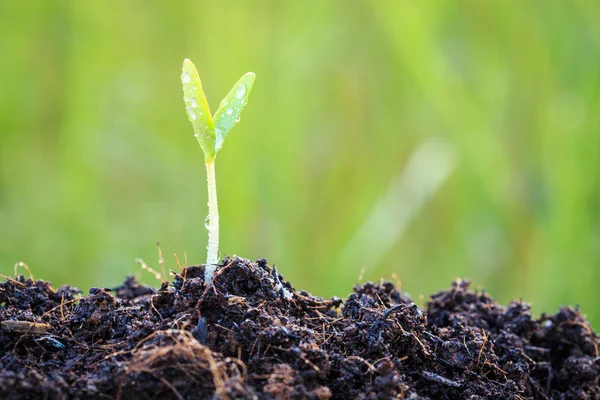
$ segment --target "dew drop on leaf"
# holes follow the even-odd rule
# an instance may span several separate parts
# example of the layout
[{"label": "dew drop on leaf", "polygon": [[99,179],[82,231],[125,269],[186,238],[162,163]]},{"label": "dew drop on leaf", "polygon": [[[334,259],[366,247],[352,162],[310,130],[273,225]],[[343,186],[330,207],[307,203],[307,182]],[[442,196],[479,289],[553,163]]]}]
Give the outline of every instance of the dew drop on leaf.
[{"label": "dew drop on leaf", "polygon": [[240,99],[245,95],[246,91],[246,86],[242,84],[237,89],[235,95],[237,99]]},{"label": "dew drop on leaf", "polygon": [[182,75],[182,80],[184,83],[188,83],[192,80],[191,79],[188,73],[187,72],[183,72]]},{"label": "dew drop on leaf", "polygon": [[233,112],[232,108],[228,108],[226,111],[227,116],[228,115],[232,115]]},{"label": "dew drop on leaf", "polygon": [[190,101],[190,105],[192,108],[196,108],[197,104],[196,100],[193,98],[191,98]]},{"label": "dew drop on leaf", "polygon": [[208,214],[205,219],[205,228],[208,229],[209,229],[210,225],[210,217]]},{"label": "dew drop on leaf", "polygon": [[216,138],[216,142],[215,147],[218,149],[220,149],[222,145],[224,136],[221,130],[217,129],[216,130],[216,134],[217,132]]}]

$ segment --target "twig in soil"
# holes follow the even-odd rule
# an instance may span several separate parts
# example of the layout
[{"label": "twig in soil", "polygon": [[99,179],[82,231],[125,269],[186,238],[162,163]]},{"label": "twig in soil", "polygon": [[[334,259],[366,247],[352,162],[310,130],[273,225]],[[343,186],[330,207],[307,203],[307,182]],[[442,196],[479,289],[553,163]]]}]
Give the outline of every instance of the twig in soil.
[{"label": "twig in soil", "polygon": [[485,360],[484,365],[490,366],[491,368],[496,370],[503,374],[504,379],[507,380],[507,377],[508,373],[499,367],[499,366],[488,361],[486,361]]},{"label": "twig in soil", "polygon": [[541,391],[542,389],[539,385],[539,383],[534,380],[530,375],[528,378],[528,380],[530,385],[536,393],[533,393],[539,396],[544,400],[548,400],[549,399],[547,395]]},{"label": "twig in soil", "polygon": [[158,261],[161,268],[162,274],[162,281],[168,281],[168,279],[167,275],[165,271],[165,264],[160,245],[159,241],[158,243],[157,241]]},{"label": "twig in soil", "polygon": [[183,268],[181,264],[180,263],[180,262],[176,253],[174,253],[174,257],[178,266],[179,267],[182,272],[184,268],[184,266]]},{"label": "twig in soil", "polygon": [[141,266],[142,269],[148,271],[154,275],[156,279],[162,282],[161,279],[161,274],[156,271],[150,267],[145,263],[143,259],[139,258],[134,261],[137,263]]},{"label": "twig in soil", "polygon": [[27,321],[16,321],[6,320],[8,321],[3,321],[0,324],[8,330],[13,330],[19,333],[23,333],[15,343],[13,347],[13,352],[15,352],[22,339],[28,334],[39,334],[44,333],[51,327],[47,324],[43,323],[34,323]]},{"label": "twig in soil", "polygon": [[154,296],[153,295],[150,299],[150,303],[152,310],[156,312],[162,321],[163,319],[162,315],[160,313],[156,307],[154,306],[153,299]]},{"label": "twig in soil", "polygon": [[5,320],[0,322],[0,325],[7,330],[17,333],[32,334],[42,334],[49,330],[52,327],[46,323],[39,323],[24,321]]},{"label": "twig in soil", "polygon": [[[184,400],[184,398],[176,389],[170,382],[163,377],[158,377],[159,380],[168,387],[172,390],[176,397],[180,400]],[[156,378],[156,375],[150,371],[149,372]]]},{"label": "twig in soil", "polygon": [[72,332],[68,327],[64,326],[62,326],[59,332],[61,336],[65,336],[64,334],[65,330],[68,334],[68,336],[66,336],[80,347],[84,349],[88,349],[90,348],[84,341],[83,343],[75,339],[75,338]]},{"label": "twig in soil", "polygon": [[379,327],[389,316],[402,310],[406,306],[403,304],[399,304],[385,311],[382,316],[378,319],[373,324],[369,329],[369,333],[374,336],[377,332],[379,328]]},{"label": "twig in soil", "polygon": [[225,265],[220,268],[214,273],[213,278],[210,282],[206,282],[207,286],[207,291],[209,289],[208,288],[214,286],[212,284],[223,272],[231,267],[239,259],[235,256],[231,258],[229,263]]},{"label": "twig in soil", "polygon": [[[52,308],[41,315],[41,319],[42,318],[50,314],[57,309],[62,309],[63,306],[72,303],[76,302],[81,300],[78,297],[77,299],[73,299],[66,302],[61,302],[61,304]],[[101,295],[90,295],[85,298],[89,299],[95,299],[100,297],[103,295],[99,294]]]},{"label": "twig in soil", "polygon": [[233,362],[235,363],[242,368],[242,376],[246,376],[248,371],[248,368],[244,362],[239,358],[232,357],[228,357],[224,360],[227,362]]},{"label": "twig in soil", "polygon": [[485,329],[482,328],[482,334],[484,338],[484,341],[480,349],[477,361],[477,364],[479,364],[483,351],[487,342],[489,338],[489,334],[486,333]]},{"label": "twig in soil", "polygon": [[325,340],[321,342],[321,346],[325,345],[331,338],[336,336],[338,334],[337,329],[336,331],[334,326],[334,330],[335,332],[330,334],[329,337],[325,338]]},{"label": "twig in soil", "polygon": [[463,343],[465,348],[467,352],[471,358],[473,357],[466,343],[466,335],[463,335]]},{"label": "twig in soil", "polygon": [[64,320],[65,316],[64,315],[63,307],[64,301],[64,294],[65,296],[64,290],[61,294],[61,302],[60,304],[61,320],[65,321]]},{"label": "twig in soil", "polygon": [[412,333],[413,338],[419,343],[422,348],[423,351],[425,355],[429,356],[430,354],[429,352],[425,346],[420,340],[415,333]]},{"label": "twig in soil", "polygon": [[[89,360],[88,353],[92,351],[93,350],[100,348],[102,349],[103,345],[97,345],[103,340],[99,340],[91,343],[91,346],[82,346],[85,350],[85,352],[79,356],[76,362],[80,362],[83,360]],[[105,357],[105,359],[110,358],[112,355]],[[77,341],[75,342],[79,344]],[[113,355],[117,355],[116,353]],[[71,335],[72,337],[72,332]],[[127,352],[122,352],[125,353]]]},{"label": "twig in soil", "polygon": [[530,357],[524,352],[522,350],[521,354],[526,360],[530,362],[533,367],[535,368],[536,364],[537,364],[535,360],[534,360]]},{"label": "twig in soil", "polygon": [[14,265],[14,273],[15,277],[17,277],[17,273],[18,267],[23,267],[29,274],[30,279],[33,281],[34,279],[34,277],[31,270],[27,264],[23,262],[19,262]]},{"label": "twig in soil", "polygon": [[235,331],[234,330],[221,325],[217,323],[214,323],[214,326],[224,330],[225,331],[229,332],[231,335],[235,335]]},{"label": "twig in soil", "polygon": [[250,350],[249,354],[248,359],[252,359],[252,354],[253,354],[257,344],[259,342],[260,338],[260,336],[257,336]]},{"label": "twig in soil", "polygon": [[382,299],[381,298],[379,294],[380,293],[376,293],[374,294],[378,297],[377,298],[382,306],[384,307],[382,308],[386,308],[386,306]]},{"label": "twig in soil", "polygon": [[264,350],[263,355],[261,358],[267,357],[266,356],[268,353],[271,347],[271,344],[268,344],[266,349]]},{"label": "twig in soil", "polygon": [[458,382],[453,381],[449,379],[428,371],[422,371],[421,375],[425,378],[433,382],[435,382],[442,385],[449,386],[455,388],[461,388],[462,384]]},{"label": "twig in soil", "polygon": [[355,359],[360,361],[364,363],[368,367],[366,372],[364,373],[366,374],[372,371],[373,372],[377,372],[377,370],[374,365],[368,362],[368,361],[361,357],[357,356],[350,356],[345,358],[347,359],[345,360]]},{"label": "twig in soil", "polygon": [[318,300],[312,299],[299,293],[300,292],[294,291],[293,295],[301,300],[314,306],[318,306],[320,308],[327,307],[331,307],[333,308],[338,307],[344,302],[340,298],[334,297],[330,299],[324,300]]},{"label": "twig in soil", "polygon": [[[293,347],[290,351],[295,354],[299,356],[303,361],[313,368],[316,372],[320,372],[320,368],[317,366],[312,362],[303,354],[302,350],[296,347]],[[285,350],[287,349],[283,349],[281,350]]]},{"label": "twig in soil", "polygon": [[5,275],[1,274],[0,273],[0,277],[1,277],[12,283],[22,287],[26,287],[26,285],[20,282]]},{"label": "twig in soil", "polygon": [[[383,315],[378,319],[373,324],[368,330],[369,334],[374,337],[381,339],[381,332],[379,332],[379,328],[382,323],[391,315],[400,311],[408,307],[404,304],[398,304],[385,311]],[[409,335],[417,341],[421,347],[425,355],[430,356],[431,354],[425,346],[414,332],[407,332],[398,321],[396,321],[401,330],[404,335]]]},{"label": "twig in soil", "polygon": [[[186,330],[186,326],[191,326],[192,324],[187,320],[188,316],[183,315],[172,322],[171,327],[175,329]],[[180,326],[180,322],[182,322],[181,324]]]}]

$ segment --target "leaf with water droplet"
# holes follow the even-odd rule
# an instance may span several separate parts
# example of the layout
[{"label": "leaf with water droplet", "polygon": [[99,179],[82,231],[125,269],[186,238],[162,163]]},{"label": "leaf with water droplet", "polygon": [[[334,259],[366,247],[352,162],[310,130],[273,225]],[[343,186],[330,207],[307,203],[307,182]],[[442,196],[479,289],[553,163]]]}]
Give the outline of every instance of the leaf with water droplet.
[{"label": "leaf with water droplet", "polygon": [[215,155],[220,149],[225,137],[236,123],[239,121],[239,117],[244,107],[247,103],[247,99],[252,88],[255,78],[255,73],[249,72],[241,77],[221,103],[221,105],[214,115],[214,125],[217,138],[216,142]]},{"label": "leaf with water droplet", "polygon": [[205,155],[206,161],[212,161],[216,154],[216,136],[215,129],[209,106],[202,88],[202,84],[197,71],[194,65],[189,59],[185,59],[183,65],[183,71],[181,77],[184,94],[184,98],[186,109],[189,119],[192,124],[196,137]]}]

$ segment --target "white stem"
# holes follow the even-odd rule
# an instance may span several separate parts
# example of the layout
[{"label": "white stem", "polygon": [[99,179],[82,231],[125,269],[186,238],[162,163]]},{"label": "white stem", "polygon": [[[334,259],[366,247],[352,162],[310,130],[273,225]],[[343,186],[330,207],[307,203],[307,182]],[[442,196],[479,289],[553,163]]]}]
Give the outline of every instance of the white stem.
[{"label": "white stem", "polygon": [[207,226],[208,232],[207,260],[205,267],[205,282],[209,283],[212,281],[215,269],[218,262],[219,242],[219,219],[217,199],[216,180],[215,175],[214,160],[207,162],[206,163],[208,194],[209,221]]}]

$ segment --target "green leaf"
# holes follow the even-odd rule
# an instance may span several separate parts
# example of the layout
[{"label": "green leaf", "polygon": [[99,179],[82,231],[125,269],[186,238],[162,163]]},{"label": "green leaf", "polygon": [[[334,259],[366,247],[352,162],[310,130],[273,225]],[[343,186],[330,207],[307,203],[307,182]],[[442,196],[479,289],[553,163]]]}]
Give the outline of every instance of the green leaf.
[{"label": "green leaf", "polygon": [[222,100],[219,108],[214,115],[214,124],[216,137],[215,156],[220,149],[226,136],[236,123],[239,121],[240,115],[246,104],[255,79],[255,73],[249,72],[242,76],[234,86],[226,97]]},{"label": "green leaf", "polygon": [[204,93],[198,73],[194,65],[189,59],[185,59],[183,65],[183,71],[181,77],[183,88],[186,111],[195,133],[194,135],[197,139],[205,155],[206,161],[213,161],[216,155],[216,140],[215,129],[209,106]]}]

